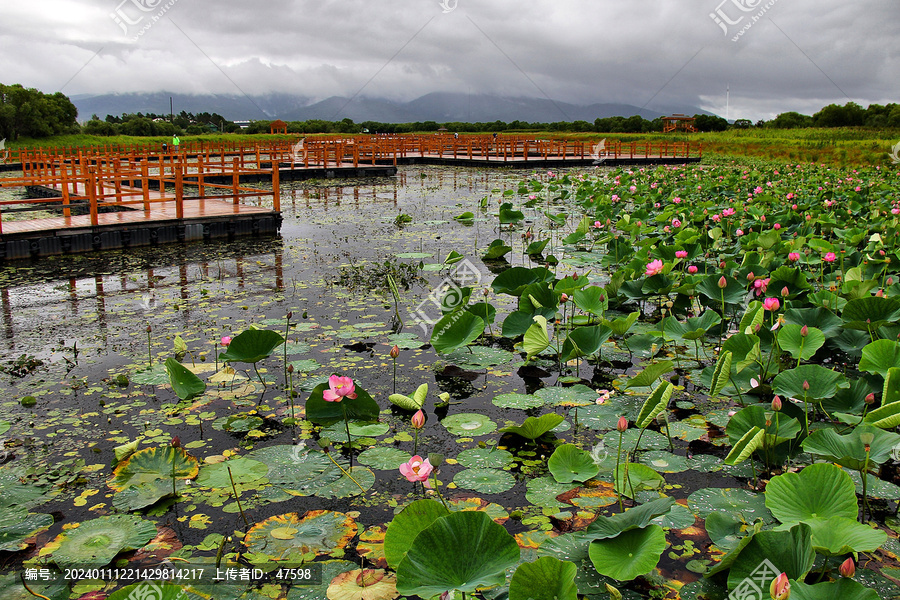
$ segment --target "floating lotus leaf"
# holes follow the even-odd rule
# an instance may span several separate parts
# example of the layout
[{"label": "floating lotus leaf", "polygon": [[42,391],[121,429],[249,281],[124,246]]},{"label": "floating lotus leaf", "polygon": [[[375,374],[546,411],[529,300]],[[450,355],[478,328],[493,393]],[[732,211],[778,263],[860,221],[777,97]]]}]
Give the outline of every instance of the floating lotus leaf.
[{"label": "floating lotus leaf", "polygon": [[866,587],[851,579],[841,578],[833,582],[825,582],[812,585],[799,581],[791,581],[791,599],[796,600],[879,600],[881,596],[874,590]]},{"label": "floating lotus leaf", "polygon": [[444,356],[444,360],[452,364],[465,369],[485,369],[495,366],[508,364],[520,360],[518,355],[508,351],[496,348],[492,348],[481,346],[470,346],[470,347],[459,349]]},{"label": "floating lotus leaf", "polygon": [[356,552],[360,557],[364,557],[368,564],[374,565],[380,568],[387,568],[387,561],[384,552],[384,543],[386,532],[385,526],[370,526],[359,536],[359,540],[356,546]]},{"label": "floating lotus leaf", "polygon": [[672,361],[667,360],[649,364],[646,368],[636,375],[628,380],[625,388],[640,387],[651,387],[656,381],[660,377],[672,371],[676,367]]},{"label": "floating lotus leaf", "polygon": [[115,493],[113,500],[113,505],[118,511],[128,512],[149,507],[155,504],[163,498],[171,496],[186,487],[184,480],[177,480],[174,490],[171,479],[158,479],[129,486],[122,490]]},{"label": "floating lotus leaf", "polygon": [[247,456],[268,466],[267,478],[271,483],[301,496],[314,495],[321,488],[337,481],[343,476],[339,468],[333,464],[323,452],[311,451],[301,445],[278,445],[255,450]]},{"label": "floating lotus leaf", "polygon": [[611,482],[592,480],[582,485],[582,486],[558,495],[556,499],[582,509],[593,510],[610,505],[616,502],[618,497]]},{"label": "floating lotus leaf", "polygon": [[463,311],[456,311],[446,315],[434,325],[430,341],[436,352],[440,354],[447,354],[472,342],[484,332],[485,321],[469,312]]},{"label": "floating lotus leaf", "polygon": [[41,550],[42,555],[49,553],[54,561],[60,568],[77,567],[86,567],[97,568],[105,566],[111,562],[115,556],[121,552],[141,548],[157,535],[156,524],[134,515],[113,515],[82,522],[77,526],[60,533],[53,541]]},{"label": "floating lotus leaf", "polygon": [[348,464],[344,464],[344,470],[349,472],[353,479],[344,474],[335,481],[319,488],[315,490],[311,490],[311,494],[321,498],[345,498],[362,494],[373,486],[376,478],[373,472],[367,468],[359,466],[354,466],[351,471]]},{"label": "floating lotus leaf", "polygon": [[575,584],[575,579],[577,568],[574,563],[567,561],[562,561],[553,557],[545,556],[534,562],[522,564],[517,568],[510,581],[509,594],[509,600],[577,600],[577,588]]},{"label": "floating lotus leaf", "polygon": [[652,451],[639,454],[639,461],[659,472],[664,473],[677,473],[686,471],[692,468],[690,461],[685,457],[665,451]]},{"label": "floating lotus leaf", "polygon": [[325,510],[307,511],[302,517],[297,512],[273,516],[251,527],[243,541],[250,552],[268,557],[274,561],[291,561],[302,562],[304,554],[313,553],[320,555],[328,554],[345,547],[357,534],[357,525],[352,518],[343,513]]},{"label": "floating lotus leaf", "polygon": [[240,413],[234,415],[224,416],[217,419],[213,422],[213,428],[219,431],[225,431],[231,433],[245,433],[258,428],[264,424],[264,420],[260,417],[253,414]]},{"label": "floating lotus leaf", "polygon": [[473,490],[480,493],[495,494],[507,491],[515,485],[515,479],[512,474],[506,471],[495,469],[475,468],[461,471],[455,475],[453,481],[457,486]]},{"label": "floating lotus leaf", "polygon": [[383,446],[377,446],[368,449],[359,454],[358,461],[362,464],[380,470],[397,470],[401,464],[408,462],[411,458],[411,454],[398,448]]},{"label": "floating lotus leaf", "polygon": [[335,577],[328,586],[326,593],[328,600],[392,600],[399,596],[396,585],[396,576],[381,569],[356,569],[341,574]]},{"label": "floating lotus leaf", "polygon": [[[385,435],[390,429],[389,423],[373,423],[351,422],[349,424],[350,434],[353,439],[364,438],[375,438]],[[345,443],[347,442],[346,424],[342,423],[335,423],[322,429],[320,433],[320,437],[326,437],[334,442]]]},{"label": "floating lotus leaf", "polygon": [[285,342],[281,334],[274,331],[262,329],[247,329],[232,339],[226,352],[219,355],[219,360],[227,363],[234,362],[255,363],[270,356],[274,350]]},{"label": "floating lotus leaf", "polygon": [[571,332],[565,339],[560,355],[560,360],[566,362],[574,358],[584,357],[588,357],[592,356],[600,351],[602,344],[608,340],[612,333],[611,329],[603,325],[579,327]]},{"label": "floating lotus leaf", "polygon": [[322,600],[327,597],[327,590],[334,578],[345,572],[357,569],[359,565],[353,562],[344,560],[330,560],[319,563],[322,565],[322,583],[317,585],[294,585],[289,589],[287,600]]},{"label": "floating lotus leaf", "polygon": [[451,513],[439,502],[433,500],[425,499],[415,501],[410,504],[394,517],[388,528],[385,538],[384,545],[385,556],[389,566],[394,570],[399,565],[419,533],[425,529],[438,519]]},{"label": "floating lotus leaf", "polygon": [[[197,486],[215,488],[230,488],[232,476],[236,484],[248,485],[258,481],[268,475],[268,468],[266,464],[246,457],[237,457],[224,462],[201,466],[196,482]],[[229,467],[231,471],[231,477],[229,477]]]},{"label": "floating lotus leaf", "polygon": [[525,410],[544,406],[544,400],[536,396],[516,393],[506,393],[494,397],[491,403],[501,408],[511,408]]},{"label": "floating lotus leaf", "polygon": [[615,537],[592,541],[589,548],[589,556],[594,566],[600,574],[608,576],[620,581],[629,581],[648,573],[656,567],[667,544],[664,530],[659,525],[650,525],[644,528],[629,530]]},{"label": "floating lotus leaf", "polygon": [[7,421],[3,420],[0,420],[0,436],[1,436],[7,432],[11,428],[11,424]]},{"label": "floating lotus leaf", "polygon": [[501,505],[476,497],[463,497],[457,496],[447,502],[451,511],[455,512],[460,511],[482,511],[486,513],[497,523],[503,525],[509,518],[509,513]]},{"label": "floating lotus leaf", "polygon": [[543,400],[545,404],[555,406],[564,406],[569,407],[594,405],[598,396],[596,391],[582,384],[578,384],[570,387],[549,387],[543,388],[535,392],[535,396]]},{"label": "floating lotus leaf", "polygon": [[557,482],[551,477],[539,477],[527,481],[526,500],[536,506],[543,508],[562,508],[568,506],[567,504],[558,500],[558,496],[573,489],[575,484],[561,484]]},{"label": "floating lotus leaf", "polygon": [[777,519],[783,523],[787,524],[819,518],[840,517],[856,519],[858,515],[858,506],[854,484],[849,475],[833,464],[820,463],[808,466],[798,473],[785,473],[772,478],[766,489],[766,506]]},{"label": "floating lotus leaf", "polygon": [[21,483],[18,477],[9,471],[5,472],[0,468],[0,510],[13,506],[20,506],[28,508],[41,504],[40,500],[46,491],[46,487],[29,484],[25,484]]},{"label": "floating lotus leaf", "polygon": [[[20,573],[12,571],[6,574],[0,574],[0,597],[4,600],[35,600],[35,596],[22,585]],[[45,582],[37,581],[27,582],[30,589],[52,600],[68,600],[70,595],[69,582],[60,577],[52,582]]]},{"label": "floating lotus leaf", "polygon": [[536,439],[547,433],[561,424],[564,420],[564,416],[554,413],[550,413],[537,417],[528,417],[521,426],[511,426],[500,429],[501,432],[510,433],[532,440]]},{"label": "floating lotus leaf", "polygon": [[667,497],[658,499],[611,516],[599,516],[588,528],[585,533],[592,539],[602,539],[613,538],[624,532],[645,527],[654,519],[669,512],[675,503],[675,499]]},{"label": "floating lotus leaf", "polygon": [[486,416],[476,413],[459,413],[444,418],[441,422],[444,427],[452,434],[458,436],[471,437],[485,435],[491,433],[497,429],[497,425]]},{"label": "floating lotus leaf", "polygon": [[509,451],[492,448],[474,448],[460,452],[456,459],[462,466],[469,468],[482,468],[501,469],[507,466],[513,461],[514,457]]},{"label": "floating lotus leaf", "polygon": [[173,474],[177,480],[195,479],[199,471],[198,462],[196,458],[186,453],[183,449],[169,446],[147,448],[136,452],[117,465],[108,483],[109,487],[117,491],[122,491],[128,487],[148,483],[152,483],[158,480],[168,480],[171,486]]},{"label": "floating lotus leaf", "polygon": [[501,525],[495,524],[486,513],[474,511],[454,512],[436,520],[418,534],[397,568],[397,586],[400,593],[408,595],[416,594],[428,598],[452,590],[473,593],[476,589],[505,583],[505,571],[519,562],[520,550],[515,540]]},{"label": "floating lotus leaf", "polygon": [[765,497],[761,494],[755,494],[748,490],[733,488],[706,488],[693,492],[688,498],[688,504],[690,509],[701,518],[706,518],[711,512],[720,512],[741,515],[746,523],[753,523],[757,518],[761,518],[768,522],[772,522],[773,518],[765,503]]},{"label": "floating lotus leaf", "polygon": [[555,480],[560,483],[570,483],[574,481],[584,482],[598,474],[599,468],[589,453],[571,444],[563,444],[555,449],[548,462],[548,467]]},{"label": "floating lotus leaf", "polygon": [[0,551],[6,551],[13,552],[27,548],[26,540],[48,529],[55,522],[50,514],[30,514],[23,508],[19,510],[13,509],[7,509],[0,511]]},{"label": "floating lotus leaf", "polygon": [[130,379],[132,383],[140,385],[161,385],[170,383],[169,374],[164,364],[160,363],[152,366],[153,367],[143,369],[131,374]]}]

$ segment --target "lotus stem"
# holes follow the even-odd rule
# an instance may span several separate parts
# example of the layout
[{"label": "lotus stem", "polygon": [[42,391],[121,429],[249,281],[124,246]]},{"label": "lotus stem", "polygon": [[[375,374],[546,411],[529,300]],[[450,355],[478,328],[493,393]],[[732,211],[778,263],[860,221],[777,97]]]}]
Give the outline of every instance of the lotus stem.
[{"label": "lotus stem", "polygon": [[[340,465],[331,455],[331,453],[326,450],[325,453],[329,458],[342,472],[345,475],[359,487],[362,492],[365,492],[365,490],[353,476]],[[351,467],[352,470],[352,464]]]},{"label": "lotus stem", "polygon": [[439,499],[444,506],[448,511],[452,511],[451,510],[445,499],[443,497],[439,489],[439,483],[437,479],[437,474],[436,469],[432,469],[432,474],[434,482],[434,488],[437,494]]},{"label": "lotus stem", "polygon": [[22,585],[25,590],[33,596],[40,598],[44,600],[51,600],[51,599],[30,589],[25,580],[24,576],[24,572],[20,572],[20,580]]},{"label": "lotus stem", "polygon": [[286,318],[286,324],[284,340],[283,349],[283,358],[284,380],[287,382],[288,378],[287,346],[289,337],[290,320],[293,312],[288,312]]},{"label": "lotus stem", "polygon": [[257,376],[260,381],[264,387],[264,390],[267,389],[266,383],[265,382],[261,376],[258,370],[257,364],[253,362],[253,366]]},{"label": "lotus stem", "polygon": [[248,521],[243,510],[239,497],[237,493],[235,484],[233,478],[231,467],[227,466],[228,472],[234,495],[242,518],[248,530],[249,530],[250,526]]},{"label": "lotus stem", "polygon": [[345,405],[342,402],[341,405],[347,438],[348,451],[349,457],[350,469],[352,472],[353,464],[353,456],[352,439],[350,434],[349,425],[349,421],[348,419]]},{"label": "lotus stem", "polygon": [[[620,431],[617,455],[617,460],[615,473],[614,478],[618,478],[618,471],[620,464],[621,451],[623,435],[624,432]],[[620,511],[624,511],[621,489],[618,492],[618,500]]]}]

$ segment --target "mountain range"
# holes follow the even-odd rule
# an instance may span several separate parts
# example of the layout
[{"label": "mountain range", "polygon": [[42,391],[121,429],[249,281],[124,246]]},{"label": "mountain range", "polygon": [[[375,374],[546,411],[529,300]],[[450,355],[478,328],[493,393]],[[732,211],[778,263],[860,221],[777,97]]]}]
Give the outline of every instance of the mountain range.
[{"label": "mountain range", "polygon": [[549,122],[582,120],[592,122],[598,118],[638,115],[650,119],[669,114],[711,114],[697,107],[688,105],[663,105],[646,108],[620,103],[599,103],[581,105],[540,98],[490,96],[443,92],[432,93],[407,102],[359,96],[351,98],[335,96],[319,101],[296,95],[277,93],[254,96],[226,95],[182,95],[165,92],[94,95],[75,95],[70,98],[78,109],[80,121],[85,121],[95,114],[102,119],[109,115],[119,116],[126,113],[145,113],[168,114],[172,98],[174,112],[217,113],[230,120],[269,120],[279,118],[286,121],[299,121],[315,119],[334,121],[349,118],[355,122],[372,121],[388,123],[431,122],[479,122],[504,121]]}]

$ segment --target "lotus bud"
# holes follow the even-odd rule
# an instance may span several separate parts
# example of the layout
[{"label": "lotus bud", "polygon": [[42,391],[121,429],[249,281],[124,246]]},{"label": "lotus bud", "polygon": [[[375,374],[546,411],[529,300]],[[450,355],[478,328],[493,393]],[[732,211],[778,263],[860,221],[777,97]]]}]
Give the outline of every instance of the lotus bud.
[{"label": "lotus bud", "polygon": [[756,277],[754,273],[753,272],[749,272],[747,276],[747,280],[750,282],[754,281],[754,280]]},{"label": "lotus bud", "polygon": [[289,364],[287,369],[288,373],[292,373],[294,372],[294,368],[293,364]]},{"label": "lotus bud", "polygon": [[288,321],[292,318],[293,314],[292,310],[287,313],[287,319]]},{"label": "lotus bud", "polygon": [[411,425],[416,429],[421,429],[424,427],[426,418],[424,413],[420,408],[413,416],[411,420]]},{"label": "lotus bud", "polygon": [[223,336],[220,341],[221,345],[224,347],[228,347],[232,341],[232,338],[229,336]]},{"label": "lotus bud", "polygon": [[865,398],[865,403],[870,405],[874,403],[875,399],[875,394],[873,393],[869,393]]},{"label": "lotus bud", "polygon": [[801,328],[800,333],[802,337],[807,337],[809,332],[808,327],[807,325],[803,325]]},{"label": "lotus bud", "polygon": [[174,448],[180,448],[181,446],[180,438],[177,435],[172,438],[171,442],[171,446]]},{"label": "lotus bud", "polygon": [[618,421],[616,428],[620,433],[624,433],[628,428],[628,421],[625,416],[621,416]]},{"label": "lotus bud", "polygon": [[781,291],[781,294],[783,298],[784,298],[788,297],[790,293],[788,288],[786,287],[788,286],[784,286]]},{"label": "lotus bud", "polygon": [[893,279],[892,277],[888,277],[886,281],[886,284],[889,286],[893,285]]},{"label": "lotus bud", "polygon": [[839,571],[842,576],[846,578],[853,578],[855,574],[855,564],[852,557],[848,557],[839,567]]},{"label": "lotus bud", "polygon": [[443,463],[444,459],[443,454],[437,453],[429,453],[428,458],[431,465],[435,468],[439,467]]},{"label": "lotus bud", "polygon": [[775,395],[773,399],[771,405],[772,410],[777,412],[781,411],[783,406],[782,401],[779,396]]},{"label": "lotus bud", "polygon": [[150,324],[148,324],[146,328],[146,332],[149,333],[153,332],[152,331],[152,328]]},{"label": "lotus bud", "polygon": [[878,297],[883,297],[884,295],[884,291],[883,289],[879,289],[876,293],[875,296]]},{"label": "lotus bud", "polygon": [[808,380],[804,380],[802,387],[803,391],[809,391],[810,387]]},{"label": "lotus bud", "polygon": [[771,426],[773,413],[772,411],[766,411],[764,412],[765,422],[767,427]]},{"label": "lotus bud", "polygon": [[787,600],[790,596],[790,583],[787,574],[782,572],[777,578],[773,580],[770,586],[770,595],[773,600]]},{"label": "lotus bud", "polygon": [[860,435],[860,440],[863,444],[866,452],[870,452],[870,447],[874,439],[874,433],[867,432]]},{"label": "lotus bud", "polygon": [[489,294],[489,289],[487,288],[486,287],[483,291],[483,295],[486,296],[490,295]]},{"label": "lotus bud", "polygon": [[560,298],[560,302],[563,304],[565,304],[568,300],[569,298],[567,294],[566,293],[562,293]]},{"label": "lotus bud", "polygon": [[724,275],[719,278],[717,286],[721,289],[723,289],[727,287],[727,281]]},{"label": "lotus bud", "polygon": [[395,345],[391,348],[390,352],[390,356],[393,360],[394,359],[398,358],[400,351],[399,346]]}]

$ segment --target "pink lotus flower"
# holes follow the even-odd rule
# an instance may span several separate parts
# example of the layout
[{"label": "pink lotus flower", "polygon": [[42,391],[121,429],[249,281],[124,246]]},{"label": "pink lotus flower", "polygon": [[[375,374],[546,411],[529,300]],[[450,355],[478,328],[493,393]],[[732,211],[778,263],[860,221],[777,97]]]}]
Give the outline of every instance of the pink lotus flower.
[{"label": "pink lotus flower", "polygon": [[688,268],[688,273],[691,274],[696,274],[698,271],[698,267],[694,265],[690,265]]},{"label": "pink lotus flower", "polygon": [[711,219],[716,222],[719,222],[721,219],[721,215],[717,214],[715,214],[711,216]]},{"label": "pink lotus flower", "polygon": [[416,429],[421,429],[425,426],[426,418],[424,413],[420,408],[413,416],[411,419],[411,425]]},{"label": "pink lotus flower", "polygon": [[777,578],[773,580],[770,586],[770,595],[773,600],[787,600],[790,596],[790,583],[787,574],[782,572]]},{"label": "pink lotus flower", "polygon": [[725,209],[724,209],[721,216],[726,217],[731,216],[735,214],[735,209],[730,207]]},{"label": "pink lotus flower", "polygon": [[232,341],[232,338],[229,336],[223,336],[220,341],[221,345],[224,347],[228,347]]},{"label": "pink lotus flower", "polygon": [[824,255],[823,260],[826,262],[834,262],[836,258],[836,256],[834,252],[829,252]]},{"label": "pink lotus flower", "polygon": [[682,250],[678,251],[676,251],[675,254],[676,258],[678,258],[682,259],[687,258],[689,252]]},{"label": "pink lotus flower", "polygon": [[593,225],[594,228],[598,229],[603,227],[603,224],[599,221],[595,221]]},{"label": "pink lotus flower", "polygon": [[647,276],[653,276],[659,274],[663,271],[663,261],[657,259],[647,264],[645,274]]},{"label": "pink lotus flower", "polygon": [[737,229],[735,232],[736,236],[739,237],[743,236],[744,235],[744,231],[741,229]]},{"label": "pink lotus flower", "polygon": [[800,254],[796,252],[792,252],[788,254],[788,258],[790,262],[795,262],[800,260]]},{"label": "pink lotus flower", "polygon": [[763,303],[764,308],[766,311],[773,312],[777,311],[780,307],[780,301],[776,298],[766,298]]},{"label": "pink lotus flower", "polygon": [[415,455],[406,463],[401,464],[399,467],[400,473],[410,482],[427,482],[428,477],[433,472],[433,467],[427,458],[423,460],[421,456]]},{"label": "pink lotus flower", "polygon": [[675,228],[680,228],[682,224],[682,222],[678,219],[676,218],[672,220],[672,226]]},{"label": "pink lotus flower", "polygon": [[839,571],[842,576],[846,578],[853,578],[855,574],[855,564],[852,557],[849,557],[843,562],[839,568]]},{"label": "pink lotus flower", "polygon": [[339,402],[345,397],[354,400],[357,396],[355,392],[355,386],[351,378],[332,375],[329,379],[328,383],[330,389],[324,390],[323,395],[324,400],[328,402]]},{"label": "pink lotus flower", "polygon": [[773,225],[773,227],[775,230],[779,230],[781,229],[781,225],[777,223]]}]

